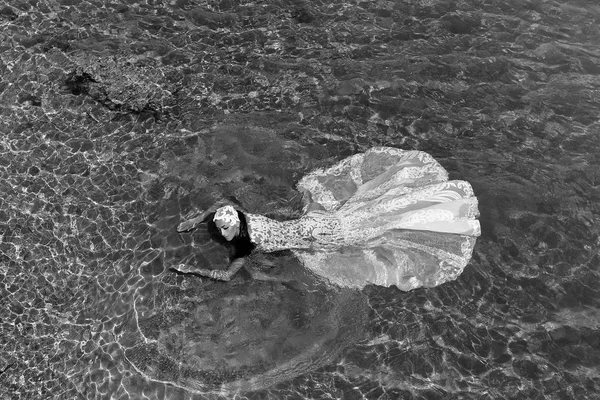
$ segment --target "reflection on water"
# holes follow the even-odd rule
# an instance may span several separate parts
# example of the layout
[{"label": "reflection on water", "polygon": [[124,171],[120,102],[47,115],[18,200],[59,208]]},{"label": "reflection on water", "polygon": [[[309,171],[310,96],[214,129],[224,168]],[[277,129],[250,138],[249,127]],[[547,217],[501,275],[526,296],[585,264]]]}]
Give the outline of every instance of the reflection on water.
[{"label": "reflection on water", "polygon": [[[600,394],[598,231],[599,178],[600,7],[591,1],[400,1],[353,2],[135,1],[16,1],[0,3],[0,295],[6,305],[0,308],[0,394],[7,398],[227,398],[238,392],[240,398],[478,398],[594,399]],[[179,236],[174,229],[181,217],[218,199],[229,199],[250,211],[281,219],[299,216],[300,199],[293,186],[304,173],[375,145],[387,145],[430,152],[450,171],[450,178],[470,181],[479,197],[483,232],[470,265],[455,283],[403,293],[393,288],[369,287],[362,292],[337,290],[308,273],[290,254],[255,255],[254,265],[284,282],[257,282],[242,273],[227,285],[169,270],[173,263],[186,262],[224,268],[227,254],[201,230]]]}]

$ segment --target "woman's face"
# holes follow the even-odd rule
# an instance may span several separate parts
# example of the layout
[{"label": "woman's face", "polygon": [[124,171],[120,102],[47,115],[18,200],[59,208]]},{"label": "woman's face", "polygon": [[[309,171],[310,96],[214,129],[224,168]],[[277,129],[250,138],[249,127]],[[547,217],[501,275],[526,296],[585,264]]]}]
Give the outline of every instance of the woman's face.
[{"label": "woman's face", "polygon": [[221,235],[228,241],[232,240],[239,234],[240,230],[240,224],[238,223],[234,224],[230,224],[222,220],[215,220],[215,224]]}]

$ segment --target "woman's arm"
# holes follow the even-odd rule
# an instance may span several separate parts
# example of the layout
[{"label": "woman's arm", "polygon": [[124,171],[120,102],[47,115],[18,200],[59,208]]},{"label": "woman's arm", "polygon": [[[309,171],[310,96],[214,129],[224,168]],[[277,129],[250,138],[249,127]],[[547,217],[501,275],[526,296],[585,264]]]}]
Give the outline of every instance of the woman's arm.
[{"label": "woman's arm", "polygon": [[230,281],[233,276],[242,268],[246,260],[244,257],[236,259],[229,265],[227,269],[223,270],[210,270],[203,268],[199,268],[184,264],[180,264],[179,266],[175,267],[178,271],[186,273],[193,273],[208,277],[216,280],[225,281]]},{"label": "woman's arm", "polygon": [[201,214],[193,218],[184,221],[179,224],[177,228],[177,232],[183,232],[191,230],[197,227],[201,223],[205,221],[211,213],[215,212],[219,206],[218,202],[207,209],[201,212]]}]

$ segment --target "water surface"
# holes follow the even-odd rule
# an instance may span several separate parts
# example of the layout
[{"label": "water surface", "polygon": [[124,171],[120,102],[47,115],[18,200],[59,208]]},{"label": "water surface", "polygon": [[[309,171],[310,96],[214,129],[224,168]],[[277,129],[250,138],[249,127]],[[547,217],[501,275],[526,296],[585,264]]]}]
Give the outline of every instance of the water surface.
[{"label": "water surface", "polygon": [[[0,4],[0,290],[0,394],[9,399],[201,399],[205,398],[292,399],[594,399],[600,396],[599,224],[600,178],[600,7],[592,1],[335,1],[126,1],[18,0]],[[243,272],[228,285],[174,272],[169,266],[183,261],[223,269],[228,254],[202,229],[181,236],[173,230],[182,217],[225,198],[251,211],[282,219],[300,216],[301,202],[293,184],[305,173],[377,144],[426,151],[437,157],[453,179],[469,180],[480,200],[482,231],[471,262],[458,281],[405,293],[393,288],[369,287],[360,293],[331,287],[307,271],[289,254],[255,255],[251,265],[287,283],[253,281]]]}]

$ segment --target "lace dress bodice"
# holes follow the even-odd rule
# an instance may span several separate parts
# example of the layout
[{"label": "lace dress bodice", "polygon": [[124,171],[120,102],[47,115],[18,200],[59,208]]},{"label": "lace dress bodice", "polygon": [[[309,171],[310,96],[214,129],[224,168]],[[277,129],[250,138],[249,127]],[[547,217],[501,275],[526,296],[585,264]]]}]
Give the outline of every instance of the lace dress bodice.
[{"label": "lace dress bodice", "polygon": [[267,252],[282,250],[306,250],[331,249],[344,244],[344,236],[341,229],[341,223],[336,215],[325,211],[312,211],[295,220],[283,221],[277,221],[260,215],[252,214],[246,214],[251,242],[256,244],[259,250]]}]

